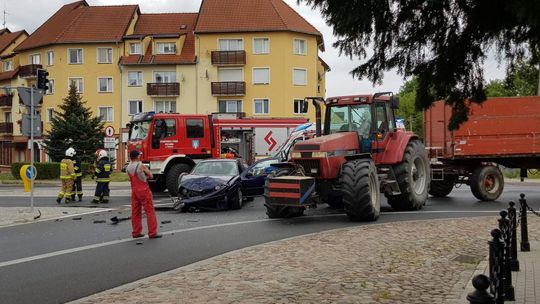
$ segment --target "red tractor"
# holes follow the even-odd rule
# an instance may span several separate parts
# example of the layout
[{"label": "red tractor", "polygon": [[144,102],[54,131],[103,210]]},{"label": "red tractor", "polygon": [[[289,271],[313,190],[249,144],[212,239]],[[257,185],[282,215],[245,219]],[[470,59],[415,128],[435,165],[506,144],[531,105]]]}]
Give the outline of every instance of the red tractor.
[{"label": "red tractor", "polygon": [[[371,221],[379,218],[381,193],[384,193],[389,204],[396,210],[419,210],[426,203],[431,178],[430,165],[424,145],[414,133],[398,129],[395,124],[394,109],[399,108],[399,99],[390,92],[385,92],[372,95],[345,96],[329,98],[325,101],[319,97],[309,97],[316,109],[316,137],[296,144],[292,149],[292,162],[273,165],[278,168],[267,179],[265,185],[265,204],[269,218],[293,217],[302,215],[306,207],[314,207],[319,203],[326,203],[333,207],[342,207],[352,221]],[[321,103],[326,105],[323,131],[321,125]]]}]

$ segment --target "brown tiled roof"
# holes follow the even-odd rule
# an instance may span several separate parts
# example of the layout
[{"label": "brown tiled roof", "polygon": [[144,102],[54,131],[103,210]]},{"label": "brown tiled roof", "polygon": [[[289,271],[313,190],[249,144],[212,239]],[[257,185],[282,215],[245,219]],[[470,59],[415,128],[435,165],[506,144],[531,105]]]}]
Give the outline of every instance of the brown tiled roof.
[{"label": "brown tiled roof", "polygon": [[196,13],[176,13],[172,14],[141,14],[135,28],[134,32],[132,36],[142,36],[185,35],[185,40],[183,46],[178,55],[164,54],[152,55],[152,46],[150,45],[147,49],[144,56],[140,55],[134,55],[124,56],[120,58],[120,64],[128,65],[139,64],[192,64],[196,62],[195,51],[195,40],[193,32],[198,14]]},{"label": "brown tiled roof", "polygon": [[138,5],[112,6],[89,6],[84,0],[65,5],[36,30],[32,35],[17,47],[15,51],[20,51],[53,44],[74,43],[109,42],[116,42],[121,41],[133,16],[138,10]]},{"label": "brown tiled roof", "polygon": [[[0,33],[0,53],[1,53],[13,43],[14,43],[16,39],[20,36],[24,34],[29,35],[23,30],[11,33],[8,29],[3,29]],[[6,31],[3,30],[8,30]]]},{"label": "brown tiled roof", "polygon": [[18,68],[12,71],[9,71],[0,73],[0,81],[2,81],[15,78],[18,74],[19,69]]},{"label": "brown tiled roof", "polygon": [[282,0],[203,0],[201,6],[195,32],[200,33],[246,32],[281,31],[290,31],[316,35],[322,44],[322,34]]},{"label": "brown tiled roof", "polygon": [[318,59],[321,63],[321,64],[325,69],[326,71],[330,71],[331,69],[329,65],[320,57],[318,57]]}]

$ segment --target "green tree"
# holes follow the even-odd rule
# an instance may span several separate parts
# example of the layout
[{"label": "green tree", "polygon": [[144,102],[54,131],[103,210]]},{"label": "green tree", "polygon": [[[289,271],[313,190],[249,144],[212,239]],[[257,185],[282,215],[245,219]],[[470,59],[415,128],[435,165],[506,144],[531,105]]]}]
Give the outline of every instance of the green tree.
[{"label": "green tree", "polygon": [[454,113],[449,128],[456,129],[460,123],[467,120],[468,108],[464,103],[466,99],[480,103],[486,99],[484,88],[483,63],[490,49],[496,50],[500,59],[511,65],[526,56],[531,55],[534,63],[538,63],[540,45],[540,0],[477,0],[473,1],[453,0],[398,0],[376,1],[366,0],[348,1],[326,0],[298,0],[319,9],[338,39],[334,44],[341,52],[351,57],[355,56],[366,61],[352,70],[353,77],[366,78],[375,83],[381,83],[385,71],[395,69],[405,77],[416,76],[418,82],[415,105],[420,109],[429,107],[434,101],[443,99],[454,107]]},{"label": "green tree", "polygon": [[486,87],[486,93],[488,97],[522,96],[527,96],[536,95],[538,88],[538,72],[537,67],[533,64],[531,60],[520,60],[508,67],[506,76],[504,80],[492,80]]},{"label": "green tree", "polygon": [[415,107],[417,81],[414,77],[412,80],[406,81],[400,89],[398,95],[400,98],[400,104],[399,109],[396,110],[395,115],[400,118],[404,119],[405,128],[410,131],[412,125],[412,131],[419,136],[423,138],[423,113]]},{"label": "green tree", "polygon": [[61,111],[55,111],[51,123],[51,129],[48,135],[44,141],[46,151],[53,161],[60,161],[64,156],[65,150],[70,147],[73,147],[83,162],[92,162],[96,159],[94,153],[97,148],[103,147],[103,131],[104,125],[99,118],[93,116],[91,110],[85,106],[86,103],[78,93],[75,85],[71,83],[67,97],[63,99],[64,103],[59,106]]}]

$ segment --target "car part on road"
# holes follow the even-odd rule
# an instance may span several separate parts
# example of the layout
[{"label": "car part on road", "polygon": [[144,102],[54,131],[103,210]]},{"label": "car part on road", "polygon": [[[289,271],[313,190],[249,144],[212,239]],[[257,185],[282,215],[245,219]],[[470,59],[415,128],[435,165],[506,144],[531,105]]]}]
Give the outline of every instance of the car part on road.
[{"label": "car part on road", "polygon": [[113,225],[117,224],[122,221],[130,220],[131,218],[131,216],[125,217],[121,217],[115,216],[110,219]]},{"label": "car part on road", "polygon": [[104,220],[94,220],[93,223],[96,224],[102,223],[106,223],[106,221]]}]

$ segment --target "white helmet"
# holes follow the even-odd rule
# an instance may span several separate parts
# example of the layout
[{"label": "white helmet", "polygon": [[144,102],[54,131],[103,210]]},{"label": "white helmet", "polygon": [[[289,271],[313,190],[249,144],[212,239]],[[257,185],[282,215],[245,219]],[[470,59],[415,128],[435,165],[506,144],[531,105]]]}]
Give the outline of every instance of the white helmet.
[{"label": "white helmet", "polygon": [[98,152],[98,156],[97,159],[100,160],[100,159],[108,156],[107,151],[105,150],[101,150]]},{"label": "white helmet", "polygon": [[65,156],[72,157],[76,154],[76,152],[74,148],[71,147],[69,148],[65,151]]}]

